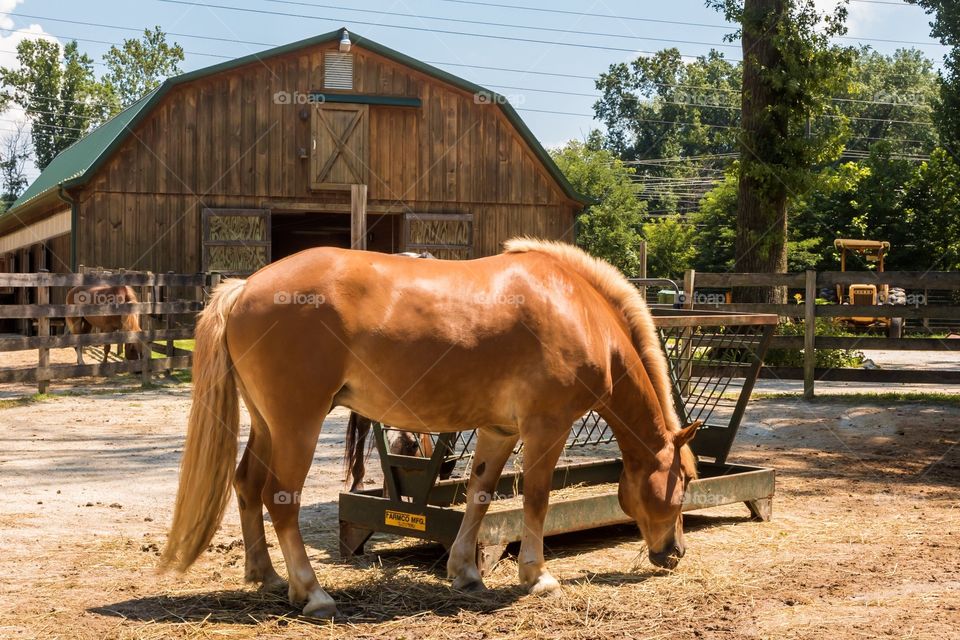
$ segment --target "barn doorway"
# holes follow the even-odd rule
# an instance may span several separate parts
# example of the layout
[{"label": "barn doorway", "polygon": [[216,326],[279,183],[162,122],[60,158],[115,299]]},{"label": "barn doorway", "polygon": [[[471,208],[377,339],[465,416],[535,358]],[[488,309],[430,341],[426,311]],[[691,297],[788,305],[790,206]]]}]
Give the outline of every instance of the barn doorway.
[{"label": "barn doorway", "polygon": [[[344,248],[351,248],[351,217],[348,207],[341,213],[331,213],[309,212],[293,214],[274,213],[272,224],[272,259],[275,261],[303,250],[315,247],[328,246]],[[401,235],[402,221],[401,216],[394,214],[368,214],[366,235],[367,239],[367,250],[388,253],[396,253],[401,251]]]}]

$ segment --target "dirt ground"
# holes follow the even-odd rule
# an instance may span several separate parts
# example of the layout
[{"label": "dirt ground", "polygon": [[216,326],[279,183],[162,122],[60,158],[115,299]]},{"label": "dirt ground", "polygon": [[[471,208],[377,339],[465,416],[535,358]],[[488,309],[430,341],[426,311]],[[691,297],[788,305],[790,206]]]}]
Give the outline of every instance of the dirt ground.
[{"label": "dirt ground", "polygon": [[[283,637],[470,638],[723,638],[955,638],[960,619],[960,404],[866,404],[856,397],[805,402],[791,398],[758,399],[752,405],[730,461],[773,466],[778,472],[773,521],[755,524],[741,504],[686,515],[688,553],[674,573],[654,572],[635,528],[624,526],[547,539],[548,563],[564,585],[563,597],[543,599],[524,595],[516,586],[516,562],[508,556],[486,581],[491,590],[477,595],[454,593],[444,579],[441,547],[376,535],[366,556],[345,563],[337,557],[337,508],[345,412],[339,409],[325,427],[303,497],[305,539],[320,581],[340,604],[341,617],[332,623],[304,619],[277,594],[261,593],[243,583],[243,548],[234,506],[212,547],[187,575],[157,574],[155,566],[171,513],[189,397],[186,385],[169,385],[155,390],[67,396],[0,408],[0,628],[0,638],[222,638]],[[279,548],[271,537],[273,561],[282,567]]]}]

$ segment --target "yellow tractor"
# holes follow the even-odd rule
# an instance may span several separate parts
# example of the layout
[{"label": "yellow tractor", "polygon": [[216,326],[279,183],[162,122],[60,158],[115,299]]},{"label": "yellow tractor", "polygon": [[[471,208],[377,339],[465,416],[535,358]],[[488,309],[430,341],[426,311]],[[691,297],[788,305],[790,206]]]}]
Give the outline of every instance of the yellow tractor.
[{"label": "yellow tractor", "polygon": [[[836,301],[840,304],[865,305],[902,305],[906,303],[906,294],[902,288],[891,287],[887,284],[851,284],[845,291],[842,285],[836,286]],[[847,253],[861,257],[867,265],[876,265],[877,272],[883,272],[885,258],[890,250],[890,243],[886,241],[843,239],[836,239],[834,245],[840,254],[841,271],[847,272]],[[868,329],[879,328],[885,330],[889,338],[901,338],[903,329],[903,318],[883,318],[850,316],[836,318],[841,322],[855,328]]]}]

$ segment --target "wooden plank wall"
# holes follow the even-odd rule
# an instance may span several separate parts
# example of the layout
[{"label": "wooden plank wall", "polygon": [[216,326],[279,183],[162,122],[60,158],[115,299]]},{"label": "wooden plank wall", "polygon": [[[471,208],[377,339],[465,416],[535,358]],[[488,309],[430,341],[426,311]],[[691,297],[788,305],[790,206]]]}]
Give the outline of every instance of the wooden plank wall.
[{"label": "wooden plank wall", "polygon": [[[311,135],[310,105],[275,101],[277,92],[304,95],[321,88],[321,46],[245,66],[175,88],[136,129],[79,196],[78,261],[83,264],[190,273],[200,268],[200,210],[204,207],[273,208],[279,202],[348,203],[345,193],[310,191],[309,182]],[[355,46],[355,92],[421,98],[421,108],[370,106],[370,206],[400,204],[415,212],[474,213],[476,256],[496,254],[503,241],[516,234],[571,239],[575,208],[496,105],[479,103],[474,96]]]}]

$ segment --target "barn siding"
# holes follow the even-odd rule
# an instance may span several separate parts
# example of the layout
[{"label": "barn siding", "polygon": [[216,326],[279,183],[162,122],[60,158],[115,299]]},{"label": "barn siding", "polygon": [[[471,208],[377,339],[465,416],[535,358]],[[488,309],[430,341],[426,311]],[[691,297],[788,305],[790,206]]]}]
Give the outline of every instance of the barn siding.
[{"label": "barn siding", "polygon": [[[312,148],[310,105],[277,104],[273,96],[279,92],[306,94],[321,89],[322,52],[332,47],[324,45],[267,60],[175,87],[101,168],[79,197],[78,262],[86,265],[190,272],[200,269],[200,210],[204,207],[278,208],[291,203],[348,203],[348,193],[310,191],[310,160],[301,158],[301,151]],[[355,89],[356,93],[421,98],[422,107],[369,106],[369,205],[396,206],[414,212],[470,213],[474,215],[474,251],[477,256],[496,254],[506,238],[520,234],[571,240],[574,214],[580,206],[569,199],[496,105],[476,103],[473,95],[355,46]]]}]

